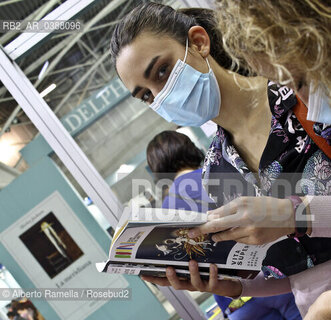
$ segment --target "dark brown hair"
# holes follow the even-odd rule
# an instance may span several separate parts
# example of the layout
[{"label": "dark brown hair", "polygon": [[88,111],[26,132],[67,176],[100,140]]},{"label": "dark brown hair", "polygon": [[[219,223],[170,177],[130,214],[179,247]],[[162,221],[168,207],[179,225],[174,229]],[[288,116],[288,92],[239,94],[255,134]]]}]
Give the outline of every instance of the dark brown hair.
[{"label": "dark brown hair", "polygon": [[176,173],[184,169],[196,169],[200,167],[202,162],[204,159],[204,155],[202,151],[196,147],[189,137],[184,134],[179,133],[175,131],[163,131],[153,138],[148,145],[147,150],[147,162],[152,172],[154,173],[156,180],[166,177],[173,180],[176,174]]},{"label": "dark brown hair", "polygon": [[[139,35],[143,32],[151,32],[154,34],[164,34],[170,36],[184,46],[187,38],[189,29],[193,26],[201,26],[205,29],[209,36],[211,45],[210,52],[211,56],[216,60],[219,65],[226,69],[235,69],[235,65],[233,65],[232,60],[222,47],[222,35],[218,28],[218,22],[216,14],[213,10],[197,8],[179,9],[177,11],[169,6],[164,5],[151,2],[140,5],[135,8],[120,21],[115,27],[111,40],[110,50],[113,62],[116,68],[116,60],[122,48],[129,44]],[[239,69],[238,73],[245,74],[245,71]]]}]

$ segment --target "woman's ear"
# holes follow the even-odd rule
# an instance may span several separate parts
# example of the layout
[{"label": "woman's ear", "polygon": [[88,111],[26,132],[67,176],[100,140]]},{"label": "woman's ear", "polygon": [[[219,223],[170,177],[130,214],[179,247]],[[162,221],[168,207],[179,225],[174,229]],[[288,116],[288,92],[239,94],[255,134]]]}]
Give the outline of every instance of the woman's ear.
[{"label": "woman's ear", "polygon": [[210,51],[210,39],[208,34],[204,28],[200,26],[194,26],[189,29],[188,33],[188,37],[190,45],[190,47],[198,52],[204,58],[205,58],[209,55]]}]

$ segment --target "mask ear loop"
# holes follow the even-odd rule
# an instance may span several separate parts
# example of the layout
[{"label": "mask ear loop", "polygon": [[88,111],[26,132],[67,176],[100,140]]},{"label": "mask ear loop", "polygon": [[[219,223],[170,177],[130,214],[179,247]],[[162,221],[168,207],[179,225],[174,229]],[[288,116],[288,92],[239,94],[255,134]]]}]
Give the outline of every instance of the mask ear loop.
[{"label": "mask ear loop", "polygon": [[211,69],[209,62],[207,57],[206,60],[206,61],[209,68],[209,72]]},{"label": "mask ear loop", "polygon": [[188,52],[188,38],[186,38],[186,45],[185,54],[183,62],[185,63],[186,61],[187,56]]},{"label": "mask ear loop", "polygon": [[[186,47],[185,54],[183,62],[185,63],[186,61],[187,56],[188,52],[188,38],[186,38]],[[207,57],[206,60],[209,70],[210,72],[211,68]]]}]

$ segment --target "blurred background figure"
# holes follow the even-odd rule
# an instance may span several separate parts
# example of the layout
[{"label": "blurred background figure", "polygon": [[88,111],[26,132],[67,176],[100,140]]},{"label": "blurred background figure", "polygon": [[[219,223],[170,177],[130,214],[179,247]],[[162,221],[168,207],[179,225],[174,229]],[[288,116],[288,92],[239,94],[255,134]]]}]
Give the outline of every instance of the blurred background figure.
[{"label": "blurred background figure", "polygon": [[163,131],[154,137],[147,146],[147,161],[150,168],[153,173],[157,184],[162,179],[168,179],[173,182],[168,190],[163,190],[163,199],[162,208],[170,208],[183,209],[193,211],[204,212],[215,207],[213,202],[208,196],[202,185],[202,170],[201,166],[204,159],[204,155],[202,151],[196,147],[189,137],[184,134],[173,131]]},{"label": "blurred background figure", "polygon": [[38,310],[31,301],[25,298],[21,298],[23,299],[16,300],[12,300],[7,315],[9,318],[9,314],[14,320],[24,320],[22,319],[31,320],[44,320],[44,318]]},{"label": "blurred background figure", "polygon": [[295,90],[301,99],[308,107],[308,120],[324,123],[331,124],[331,64],[330,60],[331,46],[331,13],[330,0],[298,0],[294,1],[280,0],[273,1],[269,0],[253,1],[217,0],[218,8],[219,28],[222,33],[224,49],[238,66],[250,71],[251,75],[257,74],[281,84],[285,84]]},{"label": "blurred background figure", "polygon": [[18,313],[13,311],[9,311],[7,314],[8,319],[13,320],[23,320],[25,319],[21,317]]}]

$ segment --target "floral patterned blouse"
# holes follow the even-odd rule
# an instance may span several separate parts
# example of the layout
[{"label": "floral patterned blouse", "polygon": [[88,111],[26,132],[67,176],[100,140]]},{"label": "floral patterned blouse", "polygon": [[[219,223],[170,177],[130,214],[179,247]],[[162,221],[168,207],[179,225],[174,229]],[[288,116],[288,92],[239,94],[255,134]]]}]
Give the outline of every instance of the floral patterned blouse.
[{"label": "floral patterned blouse", "polygon": [[[203,183],[210,197],[216,202],[217,206],[221,206],[240,196],[274,196],[280,198],[295,194],[302,195],[331,195],[331,161],[318,147],[304,130],[292,110],[297,101],[292,89],[269,82],[268,87],[268,96],[272,117],[270,134],[259,164],[258,179],[254,173],[249,169],[231,141],[230,135],[226,130],[219,126],[216,134],[206,155],[203,170]],[[299,243],[292,239],[287,240],[277,249],[272,246],[274,259],[265,262],[274,277],[279,268],[283,274],[288,275],[302,271],[314,265],[331,259],[331,238],[310,238],[306,236],[301,238]],[[288,255],[282,259],[283,251],[293,250],[302,252],[301,257]],[[286,181],[287,188],[279,188],[280,181]],[[276,259],[283,262],[275,264]]]},{"label": "floral patterned blouse", "polygon": [[[317,195],[331,195],[331,161],[318,147],[304,130],[292,110],[297,101],[292,89],[269,82],[268,87],[268,96],[272,117],[270,134],[259,164],[259,182],[254,174],[250,171],[232,143],[229,134],[220,125],[205,158],[203,170],[203,181],[211,198],[214,198],[219,206],[224,204],[239,196],[248,195],[273,195],[274,191],[272,187],[277,180],[284,179],[290,182],[292,187],[291,193],[302,195],[308,194]],[[222,183],[216,184],[208,184],[211,179],[220,178],[220,182],[223,177],[234,177],[244,184],[244,188],[237,188],[240,192],[226,192]],[[292,194],[282,194],[287,197]]]}]

